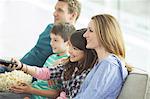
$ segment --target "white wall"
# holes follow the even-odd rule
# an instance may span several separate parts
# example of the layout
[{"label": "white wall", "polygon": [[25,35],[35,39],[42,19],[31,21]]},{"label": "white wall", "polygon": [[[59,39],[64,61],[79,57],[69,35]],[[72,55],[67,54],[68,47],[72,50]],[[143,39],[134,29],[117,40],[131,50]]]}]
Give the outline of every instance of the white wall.
[{"label": "white wall", "polygon": [[54,9],[55,0],[12,0],[2,0],[4,1],[0,1],[0,12],[3,12],[1,13],[0,14],[0,56],[3,57],[7,56],[8,57],[14,56],[21,57],[35,45],[39,35],[50,22],[53,22],[53,18],[52,14]]},{"label": "white wall", "polygon": [[[24,56],[36,43],[38,39],[39,34],[43,32],[46,27],[49,23],[53,23],[53,15],[54,7],[57,1],[58,0],[0,0],[0,45],[0,57],[2,58],[13,57],[11,56],[19,57],[19,58]],[[86,15],[85,12],[86,14],[88,10],[84,10],[87,8],[87,6],[84,6],[83,10],[81,16],[77,22],[77,28],[87,27],[88,22],[93,14],[89,15],[91,14]]]}]

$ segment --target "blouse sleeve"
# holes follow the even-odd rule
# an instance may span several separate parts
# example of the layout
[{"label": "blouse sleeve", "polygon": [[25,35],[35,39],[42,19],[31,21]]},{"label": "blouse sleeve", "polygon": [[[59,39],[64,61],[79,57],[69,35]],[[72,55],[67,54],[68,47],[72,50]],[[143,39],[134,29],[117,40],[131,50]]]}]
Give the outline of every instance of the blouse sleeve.
[{"label": "blouse sleeve", "polygon": [[119,67],[120,66],[117,66],[108,62],[104,62],[101,64],[98,65],[100,66],[97,66],[93,72],[90,72],[88,76],[91,76],[86,78],[88,79],[85,79],[85,83],[88,83],[87,84],[87,85],[85,84],[85,86],[84,85],[84,83],[81,90],[80,92],[79,90],[79,94],[74,98],[77,99],[100,99],[98,98],[105,99],[116,99],[118,95],[122,85],[122,80],[121,73]]}]

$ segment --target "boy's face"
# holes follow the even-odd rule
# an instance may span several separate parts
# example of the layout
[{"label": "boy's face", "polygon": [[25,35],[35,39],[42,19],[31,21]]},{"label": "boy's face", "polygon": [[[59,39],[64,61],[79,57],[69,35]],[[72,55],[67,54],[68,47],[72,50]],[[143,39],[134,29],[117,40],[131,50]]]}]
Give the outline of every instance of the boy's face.
[{"label": "boy's face", "polygon": [[56,35],[52,33],[50,33],[51,42],[50,43],[54,54],[55,53],[62,53],[66,51],[67,46],[67,42],[64,42],[64,41],[60,35]]},{"label": "boy's face", "polygon": [[72,21],[73,14],[69,14],[68,9],[68,4],[67,3],[62,1],[58,1],[56,4],[54,14],[53,12],[54,19],[54,23],[66,22],[71,23]]}]

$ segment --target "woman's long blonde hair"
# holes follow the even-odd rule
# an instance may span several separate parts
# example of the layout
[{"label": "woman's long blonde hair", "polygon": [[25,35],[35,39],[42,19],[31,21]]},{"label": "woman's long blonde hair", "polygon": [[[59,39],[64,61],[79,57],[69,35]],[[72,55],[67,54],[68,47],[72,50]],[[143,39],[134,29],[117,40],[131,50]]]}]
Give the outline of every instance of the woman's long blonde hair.
[{"label": "woman's long blonde hair", "polygon": [[[119,25],[117,21],[113,16],[106,14],[100,14],[102,15],[97,15],[92,17],[91,19],[93,20],[95,28],[95,30],[97,34],[98,39],[100,43],[105,49],[107,51],[110,53],[112,53],[116,55],[120,58],[124,60],[125,58],[125,49],[122,33]],[[129,71],[133,70],[132,69],[127,63],[126,66],[128,70]]]}]

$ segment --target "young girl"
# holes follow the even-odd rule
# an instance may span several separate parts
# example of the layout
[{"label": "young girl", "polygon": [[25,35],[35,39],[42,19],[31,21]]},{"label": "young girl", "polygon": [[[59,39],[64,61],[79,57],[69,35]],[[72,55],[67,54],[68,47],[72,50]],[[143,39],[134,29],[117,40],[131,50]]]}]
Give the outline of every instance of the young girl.
[{"label": "young girl", "polygon": [[[54,79],[61,80],[63,84],[62,90],[60,91],[64,91],[66,94],[68,98],[72,98],[76,96],[80,87],[80,86],[84,80],[84,79],[89,72],[90,70],[93,66],[97,59],[97,56],[94,50],[86,49],[86,40],[87,39],[83,38],[83,35],[86,31],[86,29],[80,29],[82,30],[78,30],[74,33],[71,36],[69,44],[69,51],[70,57],[68,62],[64,64],[61,64],[56,67],[52,68],[40,68],[23,64],[17,60],[15,59],[12,60],[15,61],[17,65],[18,66],[13,65],[8,67],[14,69],[19,69],[29,74],[30,74],[36,78],[48,80],[46,79]],[[15,86],[11,89],[13,92],[20,93],[22,92],[22,87],[27,87],[25,86]],[[28,89],[28,90],[32,92],[32,89]]]},{"label": "young girl", "polygon": [[113,16],[105,14],[101,14],[103,15],[97,15],[91,18],[91,20],[89,23],[88,28],[86,32],[83,36],[86,38],[87,42],[86,48],[93,49],[95,50],[98,56],[98,60],[96,64],[95,64],[93,68],[89,73],[85,79],[85,80],[81,86],[80,90],[75,99],[117,99],[117,97],[119,94],[125,80],[128,74],[128,71],[131,71],[131,67],[130,67],[126,64],[125,63],[125,49],[121,31],[119,26],[116,20]]}]

